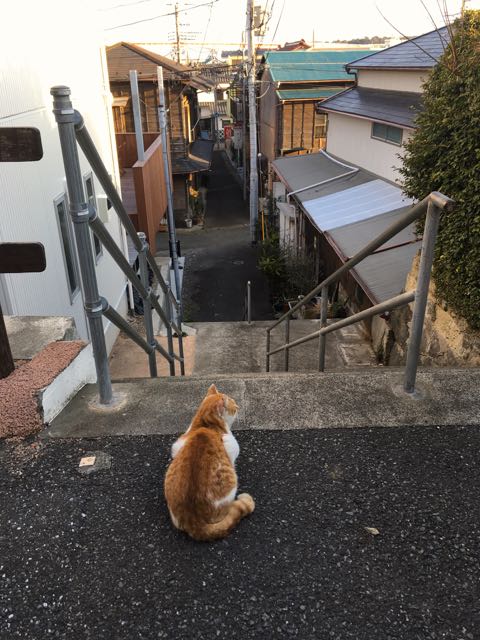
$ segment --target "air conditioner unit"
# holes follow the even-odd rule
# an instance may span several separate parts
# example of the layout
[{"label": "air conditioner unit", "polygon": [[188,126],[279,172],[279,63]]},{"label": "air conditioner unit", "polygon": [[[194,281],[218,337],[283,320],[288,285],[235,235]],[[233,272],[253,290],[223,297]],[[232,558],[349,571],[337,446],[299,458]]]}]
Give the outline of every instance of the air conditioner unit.
[{"label": "air conditioner unit", "polygon": [[111,207],[110,201],[105,194],[101,194],[96,197],[97,203],[97,214],[100,220],[105,224],[109,222],[109,210]]}]

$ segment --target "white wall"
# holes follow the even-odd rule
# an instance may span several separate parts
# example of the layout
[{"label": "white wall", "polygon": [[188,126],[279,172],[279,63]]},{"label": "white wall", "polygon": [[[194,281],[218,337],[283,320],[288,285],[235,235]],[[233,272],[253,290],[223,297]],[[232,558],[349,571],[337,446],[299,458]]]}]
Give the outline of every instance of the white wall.
[{"label": "white wall", "polygon": [[[329,113],[328,118],[327,151],[332,154],[346,161],[357,165],[391,181],[398,181],[402,176],[392,167],[398,167],[402,164],[397,156],[402,151],[401,147],[371,138],[372,121],[344,115]],[[411,136],[411,131],[404,129],[403,141],[405,142]]]},{"label": "white wall", "polygon": [[420,93],[423,91],[422,86],[425,81],[428,77],[429,71],[403,71],[381,70],[359,70],[357,74],[358,80],[358,86],[372,88],[395,91],[404,91]]},{"label": "white wall", "polygon": [[[10,307],[7,311],[16,315],[72,315],[82,338],[89,338],[80,294],[70,301],[59,232],[53,200],[65,190],[64,173],[57,130],[52,110],[51,86],[61,84],[71,86],[73,106],[83,114],[91,135],[108,170],[119,185],[118,169],[111,112],[111,101],[105,57],[100,33],[95,30],[99,20],[86,3],[81,8],[71,0],[52,0],[47,4],[20,0],[8,6],[9,30],[0,38],[0,126],[35,126],[41,131],[44,155],[40,163],[0,164],[0,241],[41,241],[46,247],[47,269],[43,274],[5,275],[6,300]],[[100,293],[123,314],[127,311],[124,293],[125,279],[105,250],[96,267]],[[117,216],[112,209],[107,228],[119,245],[123,247],[123,239]],[[117,330],[105,321],[108,347],[113,343]],[[80,151],[82,172],[91,170]],[[95,180],[96,196],[102,193],[99,183]]]}]

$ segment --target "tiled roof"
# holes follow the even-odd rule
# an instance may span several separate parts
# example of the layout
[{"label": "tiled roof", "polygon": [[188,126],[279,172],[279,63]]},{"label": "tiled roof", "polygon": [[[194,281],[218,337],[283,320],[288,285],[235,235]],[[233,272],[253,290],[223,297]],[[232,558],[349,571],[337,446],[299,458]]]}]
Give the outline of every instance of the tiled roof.
[{"label": "tiled roof", "polygon": [[353,80],[352,76],[346,72],[345,67],[347,63],[371,52],[367,50],[351,50],[326,51],[328,50],[314,51],[276,51],[268,52],[264,58],[265,62],[269,67],[272,80],[276,82],[297,82],[331,80]]},{"label": "tiled roof", "polygon": [[107,48],[107,62],[110,81],[119,80],[129,80],[129,70],[139,67],[139,79],[156,78],[156,69],[158,65],[166,70],[165,78],[181,78],[187,83],[199,89],[210,91],[214,85],[211,81],[203,77],[194,69],[163,56],[152,52],[137,45],[126,42],[120,42]]},{"label": "tiled roof", "polygon": [[338,94],[322,102],[320,109],[330,112],[342,113],[364,117],[372,120],[399,125],[410,128],[415,128],[414,120],[421,107],[421,94],[408,92],[390,91],[360,87],[354,87]]},{"label": "tiled roof", "polygon": [[450,39],[447,27],[443,27],[438,29],[394,46],[371,54],[349,63],[346,69],[421,69],[432,68],[443,53],[445,48],[448,44]]}]

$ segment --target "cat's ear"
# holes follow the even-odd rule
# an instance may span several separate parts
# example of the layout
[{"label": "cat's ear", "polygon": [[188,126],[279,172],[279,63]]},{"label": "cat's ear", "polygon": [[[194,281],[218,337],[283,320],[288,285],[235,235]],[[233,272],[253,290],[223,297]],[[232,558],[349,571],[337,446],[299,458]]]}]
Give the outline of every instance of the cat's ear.
[{"label": "cat's ear", "polygon": [[215,405],[218,413],[221,417],[223,417],[225,413],[225,407],[224,402],[223,400],[219,400]]},{"label": "cat's ear", "polygon": [[216,384],[212,384],[209,388],[207,394],[208,395],[217,394],[219,393],[215,385]]}]

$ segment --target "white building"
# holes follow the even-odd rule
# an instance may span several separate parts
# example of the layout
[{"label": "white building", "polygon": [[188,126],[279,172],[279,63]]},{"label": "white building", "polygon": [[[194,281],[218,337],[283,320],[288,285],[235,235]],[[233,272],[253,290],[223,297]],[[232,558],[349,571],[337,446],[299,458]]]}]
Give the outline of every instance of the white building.
[{"label": "white building", "polygon": [[[97,17],[88,7],[68,1],[53,0],[46,4],[21,0],[10,4],[4,17],[1,41],[0,126],[18,126],[37,127],[41,133],[44,155],[40,162],[0,164],[0,242],[41,242],[45,247],[47,267],[44,273],[19,275],[15,274],[0,275],[0,302],[5,314],[18,315],[73,316],[81,339],[88,339],[88,328],[83,306],[78,260],[71,219],[69,215],[65,181],[58,132],[52,110],[51,86],[64,84],[71,88],[73,105],[83,114],[88,129],[107,168],[117,185],[119,180],[108,75],[101,35],[96,31]],[[92,235],[100,294],[124,316],[126,312],[125,278],[111,258]],[[109,231],[117,243],[126,251],[124,236],[115,212],[106,208],[106,199],[86,160],[80,151],[82,171],[88,195],[96,198]],[[104,320],[108,350],[119,331]]]},{"label": "white building", "polygon": [[328,115],[327,152],[392,181],[399,181],[398,168],[401,162],[398,156],[402,147],[410,137],[415,127],[415,115],[421,107],[422,86],[449,41],[448,29],[444,27],[413,39],[377,52],[346,65],[346,70],[356,74],[357,80],[356,86],[326,100],[320,106]]}]

